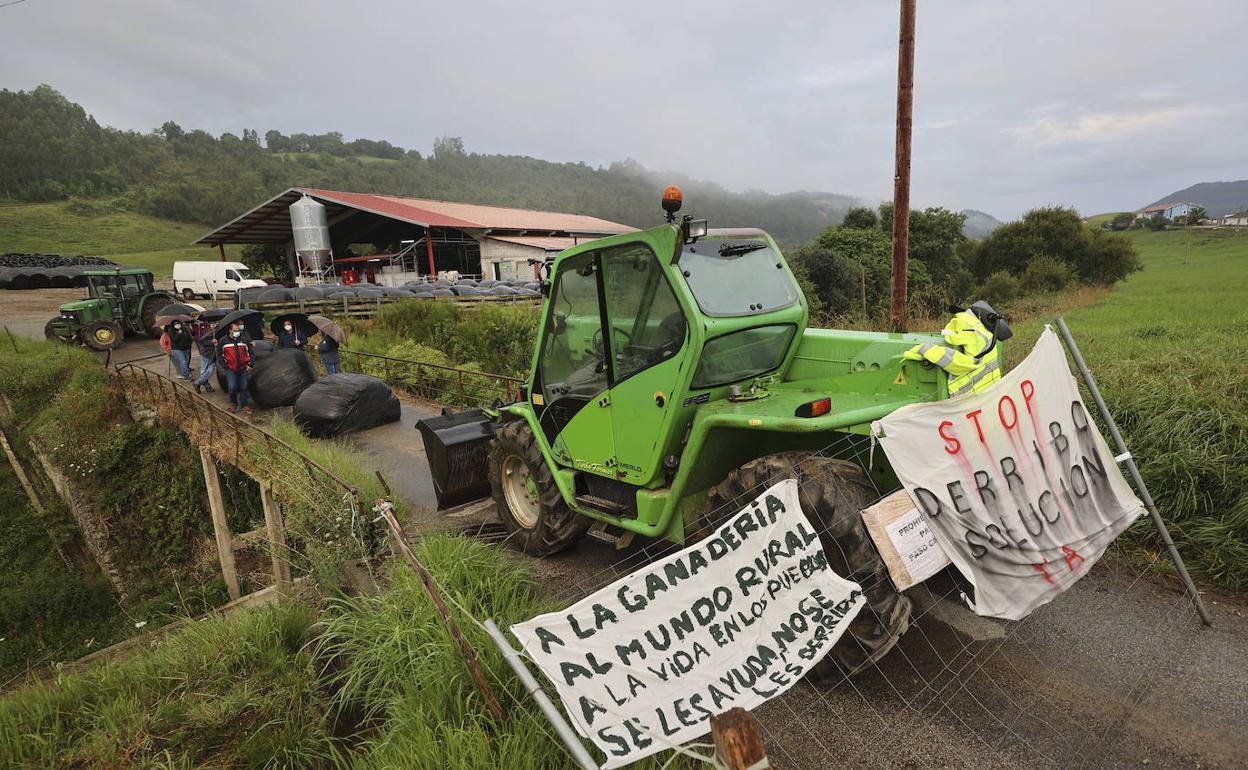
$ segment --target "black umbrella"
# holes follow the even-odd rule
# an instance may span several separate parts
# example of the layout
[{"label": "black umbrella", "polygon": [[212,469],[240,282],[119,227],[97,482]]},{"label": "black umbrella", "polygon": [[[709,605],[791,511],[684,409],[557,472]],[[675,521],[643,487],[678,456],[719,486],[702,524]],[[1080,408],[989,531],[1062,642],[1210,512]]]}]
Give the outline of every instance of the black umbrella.
[{"label": "black umbrella", "polygon": [[214,328],[213,335],[218,339],[226,335],[233,323],[242,323],[244,328],[253,339],[263,339],[263,315],[260,311],[249,309],[241,309],[231,312],[219,321]]},{"label": "black umbrella", "polygon": [[214,324],[229,315],[231,310],[222,308],[224,309],[208,309],[201,312],[198,319]]},{"label": "black umbrella", "polygon": [[279,335],[285,322],[290,321],[296,330],[303,334],[305,338],[318,333],[318,326],[311,321],[306,313],[293,312],[280,315],[274,318],[270,324],[270,328],[274,335]]},{"label": "black umbrella", "polygon": [[173,302],[166,305],[158,311],[158,316],[174,316],[181,315],[190,316],[200,311],[202,308],[178,302]]}]

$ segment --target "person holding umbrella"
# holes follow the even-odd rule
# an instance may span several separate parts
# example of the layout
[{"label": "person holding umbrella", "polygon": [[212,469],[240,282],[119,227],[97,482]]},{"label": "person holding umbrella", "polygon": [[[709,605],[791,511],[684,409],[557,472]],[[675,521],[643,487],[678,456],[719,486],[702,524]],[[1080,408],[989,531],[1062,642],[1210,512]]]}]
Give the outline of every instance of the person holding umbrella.
[{"label": "person holding umbrella", "polygon": [[192,383],[197,394],[205,390],[210,393],[214,391],[210,379],[216,370],[216,348],[217,342],[212,332],[212,325],[201,316],[196,317],[191,328],[191,334],[198,348],[201,365],[200,373]]},{"label": "person holding umbrella", "polygon": [[171,351],[170,356],[178,371],[179,379],[190,379],[190,370],[189,366],[193,341],[190,331],[180,317],[173,319],[166,329],[168,334]]},{"label": "person holding umbrella", "polygon": [[249,343],[243,339],[244,325],[240,322],[235,322],[229,325],[226,339],[219,344],[219,359],[226,377],[231,412],[236,412],[240,407],[250,414],[252,410],[249,403],[248,381],[253,359]]},{"label": "person holding umbrella", "polygon": [[283,314],[273,319],[270,325],[271,330],[278,340],[278,349],[304,349],[309,338],[313,334],[317,333],[317,327],[311,323],[306,313],[293,312]]},{"label": "person holding umbrella", "polygon": [[345,341],[345,334],[340,326],[335,322],[323,316],[314,315],[309,317],[309,321],[315,325],[322,338],[317,345],[317,351],[321,361],[325,368],[326,376],[339,373],[340,360],[339,351],[340,344]]}]

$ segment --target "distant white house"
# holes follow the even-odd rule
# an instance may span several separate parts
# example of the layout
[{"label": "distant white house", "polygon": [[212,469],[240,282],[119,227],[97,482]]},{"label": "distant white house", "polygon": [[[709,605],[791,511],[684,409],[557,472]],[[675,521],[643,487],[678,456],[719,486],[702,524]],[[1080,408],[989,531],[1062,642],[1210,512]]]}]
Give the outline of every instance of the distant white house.
[{"label": "distant white house", "polygon": [[1248,226],[1248,210],[1244,210],[1239,212],[1228,214],[1222,217],[1220,221],[1221,225],[1240,226]]},{"label": "distant white house", "polygon": [[1159,214],[1168,219],[1173,220],[1179,217],[1186,216],[1193,207],[1193,204],[1182,202],[1169,202],[1152,205],[1142,209],[1137,212],[1137,216],[1143,218],[1151,218]]}]

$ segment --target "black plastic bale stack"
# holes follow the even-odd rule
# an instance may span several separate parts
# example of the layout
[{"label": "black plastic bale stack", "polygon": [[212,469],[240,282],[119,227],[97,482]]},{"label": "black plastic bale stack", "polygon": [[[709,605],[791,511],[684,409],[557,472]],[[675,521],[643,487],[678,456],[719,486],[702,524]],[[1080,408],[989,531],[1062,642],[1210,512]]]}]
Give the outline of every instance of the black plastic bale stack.
[{"label": "black plastic bale stack", "polygon": [[349,432],[363,430],[397,421],[401,418],[401,405],[389,387],[379,379],[349,372],[326,376],[302,392],[294,406],[294,420],[304,434],[314,438],[326,438]]},{"label": "black plastic bale stack", "polygon": [[256,351],[253,371],[250,376],[248,388],[251,398],[255,405],[266,409],[293,405],[307,388],[316,382],[316,374],[306,353],[298,349],[282,349],[268,354]]}]

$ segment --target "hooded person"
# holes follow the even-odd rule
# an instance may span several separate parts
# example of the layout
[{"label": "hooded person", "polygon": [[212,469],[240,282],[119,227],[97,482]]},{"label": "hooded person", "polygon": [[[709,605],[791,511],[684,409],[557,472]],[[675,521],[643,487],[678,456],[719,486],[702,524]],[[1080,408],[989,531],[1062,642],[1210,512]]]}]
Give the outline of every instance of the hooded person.
[{"label": "hooded person", "polygon": [[339,344],[334,338],[326,334],[322,333],[321,338],[317,345],[317,352],[320,359],[325,368],[326,375],[338,374],[340,370],[340,363]]},{"label": "hooded person", "polygon": [[1002,366],[999,342],[1007,340],[1012,336],[1012,331],[1002,315],[985,302],[977,301],[965,310],[951,308],[955,313],[941,332],[945,345],[925,343],[913,347],[903,354],[906,359],[926,361],[943,369],[948,374],[948,392],[951,397],[985,390],[1000,379]]},{"label": "hooded person", "polygon": [[288,319],[284,323],[278,333],[278,348],[283,349],[290,348],[303,349],[307,341],[306,336]]}]

